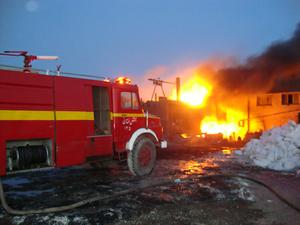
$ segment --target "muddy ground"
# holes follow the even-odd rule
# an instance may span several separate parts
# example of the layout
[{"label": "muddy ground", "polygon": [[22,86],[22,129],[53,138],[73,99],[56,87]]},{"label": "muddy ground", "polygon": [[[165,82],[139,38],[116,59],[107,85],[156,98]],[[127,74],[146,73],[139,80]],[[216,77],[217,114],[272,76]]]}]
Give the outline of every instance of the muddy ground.
[{"label": "muddy ground", "polygon": [[[123,190],[136,189],[137,191],[107,200],[89,204],[73,210],[59,213],[19,216],[12,216],[5,213],[2,207],[0,207],[0,224],[28,225],[43,224],[54,224],[59,225],[72,224],[76,225],[85,224],[139,224],[143,225],[152,224],[170,225],[175,224],[182,225],[186,224],[203,225],[235,225],[265,224],[281,225],[286,224],[293,225],[300,224],[300,213],[291,208],[281,201],[271,192],[256,183],[238,178],[210,177],[203,179],[198,176],[226,173],[248,176],[262,181],[269,185],[281,194],[287,200],[300,207],[300,180],[294,172],[282,173],[251,166],[243,161],[237,159],[231,150],[213,149],[185,148],[178,147],[159,152],[156,166],[152,174],[146,177],[134,177],[128,172],[126,162],[116,163],[111,164],[101,169],[96,169],[85,166],[65,169],[58,169],[14,175],[4,178],[3,183],[9,205],[17,209],[34,209],[69,204],[86,198],[98,196],[111,196]],[[141,187],[146,187],[155,183],[159,185],[149,188],[139,189]],[[160,185],[160,181],[170,180],[168,184]]]}]

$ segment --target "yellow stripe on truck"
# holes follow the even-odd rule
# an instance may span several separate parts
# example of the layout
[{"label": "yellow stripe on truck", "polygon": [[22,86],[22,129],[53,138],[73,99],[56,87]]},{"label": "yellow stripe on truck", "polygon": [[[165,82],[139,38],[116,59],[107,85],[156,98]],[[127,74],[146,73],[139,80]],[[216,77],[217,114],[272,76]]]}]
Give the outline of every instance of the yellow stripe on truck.
[{"label": "yellow stripe on truck", "polygon": [[22,110],[0,110],[0,120],[54,120],[54,112],[52,111],[40,111]]},{"label": "yellow stripe on truck", "polygon": [[[147,116],[143,113],[111,113],[111,118],[116,117],[145,117]],[[159,119],[160,117],[150,114],[148,114],[149,119],[150,118],[154,118]]]},{"label": "yellow stripe on truck", "polygon": [[111,113],[111,117],[144,117],[146,116],[142,113]]},{"label": "yellow stripe on truck", "polygon": [[[54,119],[63,121],[66,120],[94,120],[94,112],[80,111],[56,111],[54,114],[54,111],[49,111],[27,110],[0,110],[0,121],[8,120],[12,121],[13,120],[20,120],[18,121],[27,120],[54,120]],[[145,113],[114,113],[110,112],[111,119],[121,117],[145,117]],[[149,114],[149,118],[160,118],[153,115]]]},{"label": "yellow stripe on truck", "polygon": [[[26,120],[54,120],[55,116],[54,111],[44,111],[24,110],[0,110],[0,120],[21,120],[19,121]],[[94,120],[94,113],[92,112],[78,111],[56,111],[56,120]]]},{"label": "yellow stripe on truck", "polygon": [[56,120],[94,120],[94,114],[93,112],[75,111],[57,111],[56,114]]}]

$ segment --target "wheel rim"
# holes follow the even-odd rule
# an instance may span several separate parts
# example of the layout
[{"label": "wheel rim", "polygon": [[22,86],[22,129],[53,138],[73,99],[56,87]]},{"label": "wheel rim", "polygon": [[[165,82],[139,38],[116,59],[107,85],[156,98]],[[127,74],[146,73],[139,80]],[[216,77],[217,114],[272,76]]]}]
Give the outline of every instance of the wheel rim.
[{"label": "wheel rim", "polygon": [[150,148],[148,145],[144,145],[141,149],[139,154],[138,157],[139,164],[140,166],[145,168],[146,167],[150,164],[152,156],[151,146]]}]

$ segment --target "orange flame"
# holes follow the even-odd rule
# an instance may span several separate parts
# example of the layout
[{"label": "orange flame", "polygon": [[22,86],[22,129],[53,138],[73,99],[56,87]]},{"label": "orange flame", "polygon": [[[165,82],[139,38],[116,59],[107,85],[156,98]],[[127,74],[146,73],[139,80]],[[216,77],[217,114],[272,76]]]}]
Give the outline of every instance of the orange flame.
[{"label": "orange flame", "polygon": [[[248,131],[247,120],[247,113],[239,110],[240,109],[226,108],[223,106],[222,108],[226,115],[226,119],[219,119],[214,115],[210,116],[206,116],[201,122],[200,127],[201,133],[214,134],[222,133],[224,138],[235,141],[239,139],[243,139]],[[250,132],[255,132],[261,130],[263,127],[259,120],[252,120],[251,123]]]},{"label": "orange flame", "polygon": [[[205,105],[207,99],[210,95],[211,93],[212,87],[208,82],[203,80],[198,76],[194,76],[186,82],[181,86],[180,95],[180,101],[190,105],[190,106],[197,107],[201,107]],[[170,98],[173,100],[176,100],[176,90],[172,89],[172,94]]]},{"label": "orange flame", "polygon": [[[250,131],[247,125],[247,97],[243,96],[228,96],[228,93],[223,93],[219,86],[216,94],[209,102],[208,98],[212,96],[213,88],[213,76],[214,70],[209,67],[202,67],[192,71],[190,70],[185,73],[182,73],[187,77],[191,78],[181,85],[180,96],[180,101],[197,108],[201,108],[207,113],[202,120],[200,124],[200,132],[208,134],[217,134],[221,133],[223,137],[234,141],[244,138],[248,131],[253,132],[260,131],[263,127],[260,120],[251,121]],[[176,100],[176,90],[173,88],[170,99]],[[183,134],[183,138],[187,138],[187,134]],[[222,96],[219,100],[219,96]],[[226,96],[224,99],[223,95]]]},{"label": "orange flame", "polygon": [[202,133],[213,134],[215,134],[222,133],[224,138],[235,140],[239,137],[242,138],[244,137],[247,131],[248,130],[244,127],[239,127],[238,122],[236,121],[225,121],[219,120],[214,116],[206,116],[201,122],[200,129]]}]

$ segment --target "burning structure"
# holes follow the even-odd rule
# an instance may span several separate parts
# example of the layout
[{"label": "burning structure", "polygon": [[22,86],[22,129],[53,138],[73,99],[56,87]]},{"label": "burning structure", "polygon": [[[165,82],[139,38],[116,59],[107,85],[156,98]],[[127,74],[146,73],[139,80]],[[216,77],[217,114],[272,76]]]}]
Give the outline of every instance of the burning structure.
[{"label": "burning structure", "polygon": [[[289,40],[274,43],[258,56],[250,57],[244,64],[224,65],[220,68],[216,69],[214,65],[202,65],[190,74],[190,79],[183,83],[180,89],[180,95],[177,95],[175,88],[169,97],[169,100],[165,99],[150,103],[149,112],[160,116],[165,130],[168,135],[176,133],[193,133],[197,135],[208,134],[221,134],[223,138],[234,141],[243,139],[251,134],[257,134],[264,130],[284,124],[289,120],[293,120],[298,123],[300,122],[300,102],[299,98],[300,90],[300,23],[293,35]],[[174,128],[180,126],[180,130]],[[175,101],[180,99],[180,103]]]},{"label": "burning structure", "polygon": [[275,126],[280,126],[288,122],[288,120],[292,120],[300,124],[300,103],[299,99],[300,93],[300,88],[298,91],[288,92],[277,92],[269,93],[262,95],[258,96],[250,101],[251,105],[250,107],[255,115],[250,119],[250,123],[253,120],[258,120],[262,125],[263,130],[267,130],[272,128]]},{"label": "burning structure", "polygon": [[181,102],[170,100],[164,97],[160,97],[158,101],[150,101],[146,104],[150,113],[158,116],[161,118],[161,122],[164,130],[164,135],[169,139],[173,139],[175,135],[180,135],[188,133],[191,134],[195,134],[199,133],[199,125],[202,118],[204,114],[197,108],[193,108],[188,105]]}]

